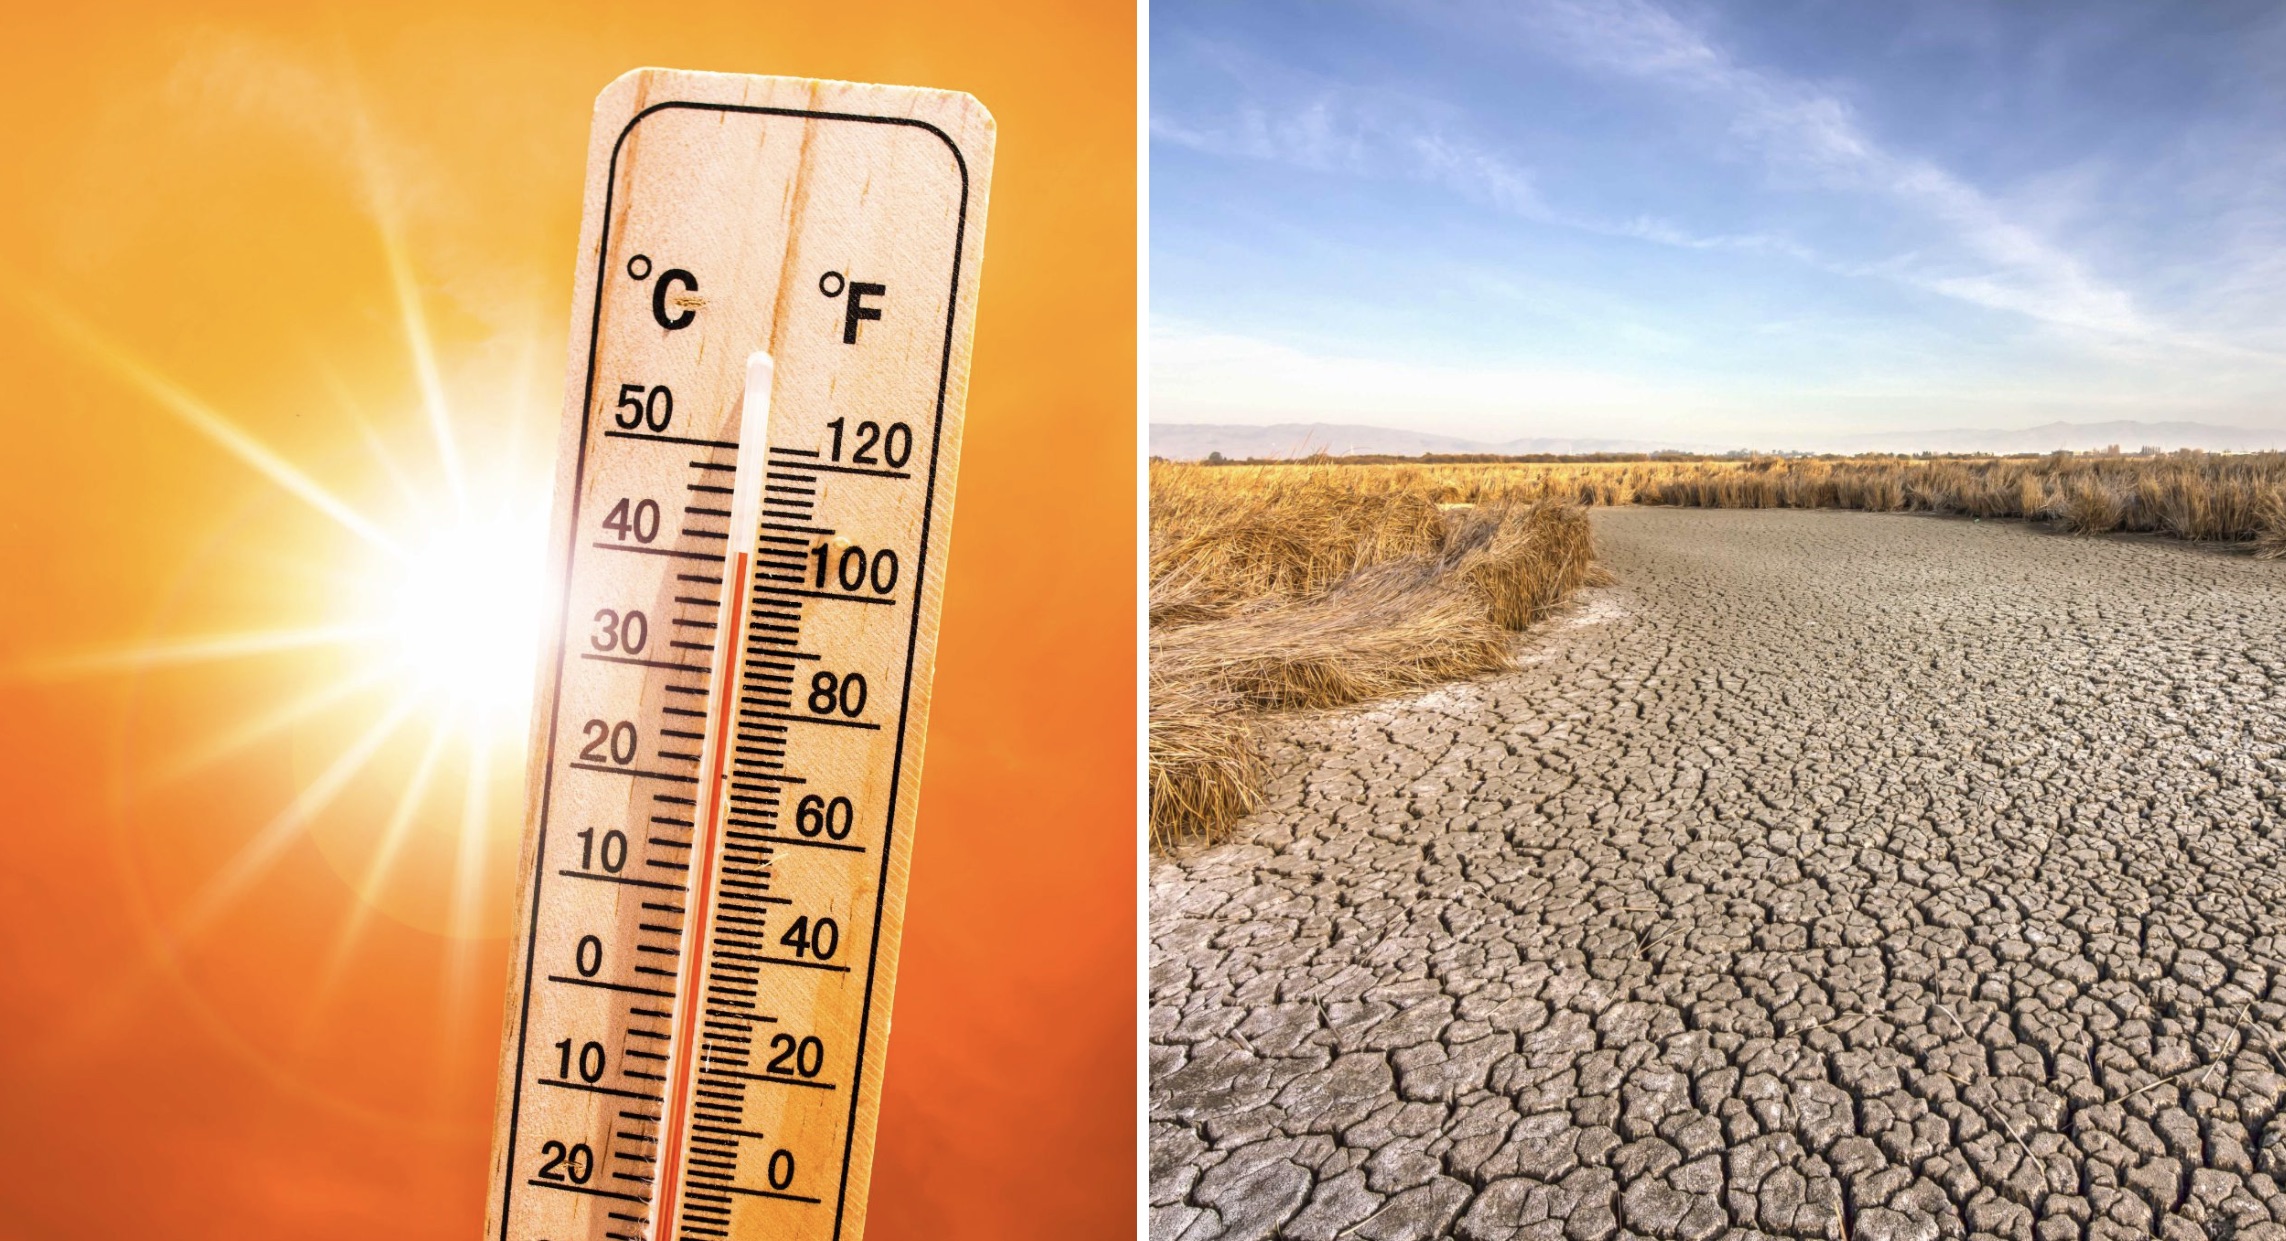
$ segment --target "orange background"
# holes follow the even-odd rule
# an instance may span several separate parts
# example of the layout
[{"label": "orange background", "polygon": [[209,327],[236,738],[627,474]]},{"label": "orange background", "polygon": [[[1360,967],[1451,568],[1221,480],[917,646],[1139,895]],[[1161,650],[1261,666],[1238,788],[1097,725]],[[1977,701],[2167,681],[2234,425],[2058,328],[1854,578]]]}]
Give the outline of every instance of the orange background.
[{"label": "orange background", "polygon": [[[456,839],[460,802],[431,799],[391,880],[364,902],[355,881],[420,746],[397,736],[233,886],[216,884],[379,711],[371,686],[280,728],[253,724],[356,669],[358,650],[323,643],[219,658],[183,642],[326,625],[366,584],[344,529],[233,455],[186,410],[216,415],[361,513],[417,514],[391,475],[430,444],[412,338],[426,334],[472,471],[544,483],[556,420],[592,96],[622,70],[644,64],[964,88],[995,112],[999,133],[949,589],[868,1233],[873,1239],[1130,1236],[1134,1218],[1134,703],[1135,25],[1131,7],[1099,3],[451,3],[10,7],[0,53],[7,172],[0,193],[0,887],[0,1237],[474,1238],[481,1229],[521,764],[500,754],[489,829]],[[391,273],[391,241],[424,315],[415,333]]]}]

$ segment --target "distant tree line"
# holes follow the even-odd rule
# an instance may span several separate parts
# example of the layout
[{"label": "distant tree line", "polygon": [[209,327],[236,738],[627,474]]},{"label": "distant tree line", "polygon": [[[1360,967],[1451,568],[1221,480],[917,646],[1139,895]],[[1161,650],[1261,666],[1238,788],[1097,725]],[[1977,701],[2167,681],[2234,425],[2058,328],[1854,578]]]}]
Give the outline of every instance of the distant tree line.
[{"label": "distant tree line", "polygon": [[[1230,457],[1213,450],[1200,463],[1212,466],[1318,465],[1612,464],[1677,463],[1772,460],[1880,461],[1893,460],[1963,461],[2065,459],[2075,456],[2123,457],[2121,445],[2113,444],[2094,452],[2078,454],[2069,451],[1997,453],[1979,452],[1870,452],[1850,454],[1786,451],[1731,450],[1723,453],[1700,453],[1666,450],[1652,452],[1561,454],[1426,453],[1413,456],[1381,453],[1335,455],[1323,451],[1300,457]],[[2135,456],[2152,457],[2168,455],[2166,448],[2146,445]],[[1162,463],[1171,459],[1153,453],[1149,460]],[[2202,450],[2178,449],[2176,455],[2198,453]]]}]

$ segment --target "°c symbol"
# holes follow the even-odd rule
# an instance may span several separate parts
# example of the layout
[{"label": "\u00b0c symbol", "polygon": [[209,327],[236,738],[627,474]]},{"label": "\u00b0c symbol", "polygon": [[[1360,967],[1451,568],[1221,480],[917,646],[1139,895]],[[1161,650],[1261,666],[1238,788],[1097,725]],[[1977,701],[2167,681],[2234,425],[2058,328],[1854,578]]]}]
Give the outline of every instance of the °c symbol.
[{"label": "\u00b0c symbol", "polygon": [[627,271],[630,277],[638,281],[648,278],[652,270],[651,260],[645,255],[637,254],[630,258],[627,265]]},{"label": "\u00b0c symbol", "polygon": [[671,331],[687,327],[695,320],[696,312],[688,300],[678,303],[676,314],[669,312],[670,289],[679,284],[695,295],[699,287],[692,273],[682,269],[669,269],[659,276],[654,286],[652,302],[655,320],[665,329]]},{"label": "\u00b0c symbol", "polygon": [[840,297],[846,286],[846,281],[841,273],[829,270],[820,276],[818,283],[820,293],[829,298]]}]

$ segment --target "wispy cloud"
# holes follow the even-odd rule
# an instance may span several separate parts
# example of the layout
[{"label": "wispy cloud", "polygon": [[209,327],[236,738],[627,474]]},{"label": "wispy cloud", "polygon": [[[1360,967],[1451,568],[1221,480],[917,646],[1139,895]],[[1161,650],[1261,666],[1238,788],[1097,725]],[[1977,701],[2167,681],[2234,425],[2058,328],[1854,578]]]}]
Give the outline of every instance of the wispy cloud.
[{"label": "wispy cloud", "polygon": [[1151,131],[1154,140],[1215,155],[1269,161],[1315,172],[1380,177],[1394,176],[1431,183],[1516,215],[1546,217],[1529,170],[1423,114],[1434,111],[1421,101],[1384,97],[1362,106],[1343,97],[1348,94],[1324,87],[1289,99],[1245,99],[1223,113],[1174,115],[1163,109],[1152,112]]},{"label": "wispy cloud", "polygon": [[1366,166],[1367,138],[1345,117],[1339,116],[1330,100],[1318,98],[1275,113],[1259,104],[1244,104],[1228,115],[1202,120],[1179,120],[1155,111],[1150,119],[1153,139],[1220,156],[1271,161],[1320,172],[1359,172]]},{"label": "wispy cloud", "polygon": [[1779,234],[1768,232],[1702,235],[1693,233],[1667,220],[1645,214],[1617,222],[1607,222],[1568,217],[1566,221],[1576,227],[1685,249],[1706,250],[1725,250],[1776,255],[1810,263],[1821,261],[1810,248]]},{"label": "wispy cloud", "polygon": [[2062,326],[2132,336],[2164,334],[2126,289],[2105,280],[2080,256],[2015,216],[1990,195],[1928,158],[1891,149],[1871,133],[1849,100],[1819,85],[1744,63],[1703,33],[1647,0],[1550,0],[1524,9],[1471,7],[1469,20],[1506,22],[1538,47],[1555,50],[1583,67],[1636,78],[1691,97],[1693,106],[1719,109],[1735,138],[1773,164],[1809,173],[1835,189],[1884,195],[1945,225],[1962,249],[1958,255],[1911,254],[1861,267],[1943,295]]},{"label": "wispy cloud", "polygon": [[1312,77],[1228,47],[1209,46],[1200,59],[1224,72],[1238,97],[1219,106],[1197,100],[1161,101],[1150,116],[1153,141],[1225,158],[1261,161],[1310,172],[1433,184],[1460,197],[1539,224],[1681,248],[1761,253],[1811,263],[1824,263],[1807,245],[1773,232],[1701,234],[1646,212],[1615,219],[1550,204],[1530,166],[1475,132],[1464,110],[1434,99],[1383,89],[1365,90]]},{"label": "wispy cloud", "polygon": [[1316,172],[1401,177],[1428,182],[1535,222],[1683,248],[1740,250],[1782,256],[1845,274],[1892,281],[2063,328],[2202,344],[2156,320],[2127,287],[2105,279],[2090,261],[2022,217],[2074,214],[2053,202],[2022,213],[1929,158],[1894,149],[1875,135],[1849,100],[1825,86],[1745,63],[1706,34],[1647,0],[1546,0],[1527,6],[1469,4],[1445,15],[1472,30],[1497,29],[1589,70],[1631,78],[1689,98],[1689,106],[1724,117],[1732,139],[1772,165],[1840,192],[1884,197],[1943,227],[1953,246],[1870,258],[1825,254],[1797,239],[1771,232],[1702,235],[1648,214],[1611,218],[1552,204],[1530,168],[1472,130],[1465,112],[1438,101],[1320,81],[1219,48],[1211,58],[1245,86],[1239,100],[1220,113],[1162,99],[1151,119],[1154,139],[1221,156],[1271,161]]},{"label": "wispy cloud", "polygon": [[[2274,70],[2286,20],[2208,13],[2185,29],[2117,0],[2048,20],[1988,7],[1965,34],[1937,9],[1839,11],[1810,30],[1749,0],[1272,0],[1245,9],[1176,0],[1153,18],[1153,145],[1169,158],[1154,181],[1154,317],[1186,316],[1188,335],[1154,344],[1154,392],[1242,421],[1376,409],[1449,434],[1560,409],[1571,420],[1627,415],[1674,426],[1737,415],[1749,431],[1765,411],[1878,428],[1975,416],[2071,420],[2086,412],[2279,424],[2286,412],[2286,78]],[[1331,178],[1380,184],[1346,193]]]}]

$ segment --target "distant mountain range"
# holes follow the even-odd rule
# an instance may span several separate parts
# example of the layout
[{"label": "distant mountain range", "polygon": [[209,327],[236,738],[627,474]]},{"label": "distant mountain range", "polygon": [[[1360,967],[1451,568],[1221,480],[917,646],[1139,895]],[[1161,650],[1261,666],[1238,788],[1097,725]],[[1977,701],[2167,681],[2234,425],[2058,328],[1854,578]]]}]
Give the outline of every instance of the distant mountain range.
[{"label": "distant mountain range", "polygon": [[1214,451],[1233,458],[1276,458],[1304,456],[1323,451],[1332,455],[1379,454],[1414,456],[1426,453],[1455,454],[1570,454],[1604,452],[1647,452],[1676,447],[1687,451],[1724,451],[1723,447],[1682,445],[1592,438],[1535,437],[1493,442],[1371,426],[1316,423],[1257,426],[1238,425],[1153,423],[1150,428],[1150,453],[1176,460],[1201,460]]},{"label": "distant mountain range", "polygon": [[1176,460],[1199,460],[1217,452],[1232,458],[1292,458],[1323,452],[1333,455],[1376,454],[1415,456],[1426,453],[1522,455],[1660,451],[1717,452],[1745,449],[1764,451],[2006,453],[2100,450],[2115,443],[2129,453],[2143,447],[2244,451],[2286,449],[2286,429],[2252,429],[2191,422],[2112,421],[2095,423],[2055,422],[2027,428],[1966,428],[1840,436],[1809,434],[1790,442],[1739,444],[1546,437],[1485,441],[1373,426],[1322,423],[1249,425],[1155,423],[1150,426],[1150,454]]}]

